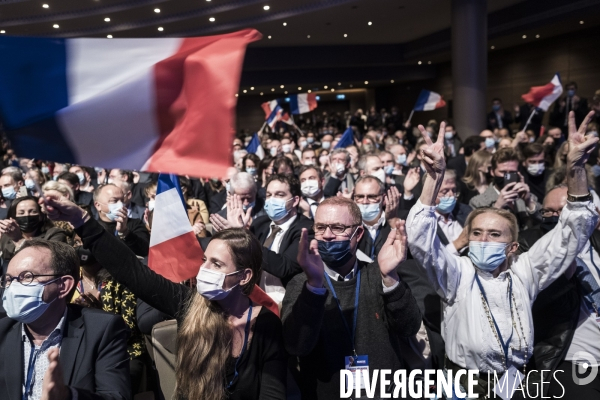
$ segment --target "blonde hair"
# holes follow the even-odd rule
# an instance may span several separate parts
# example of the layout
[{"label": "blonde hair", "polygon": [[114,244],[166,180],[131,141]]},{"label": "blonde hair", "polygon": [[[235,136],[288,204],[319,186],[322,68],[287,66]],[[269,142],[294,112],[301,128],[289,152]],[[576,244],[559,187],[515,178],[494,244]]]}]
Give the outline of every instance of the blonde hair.
[{"label": "blonde hair", "polygon": [[487,163],[491,163],[492,154],[485,150],[474,152],[469,161],[464,175],[462,181],[466,184],[468,188],[472,190],[478,186],[489,182],[481,182],[480,178],[479,169]]},{"label": "blonde hair", "polygon": [[465,223],[465,227],[469,236],[471,232],[471,226],[474,219],[478,216],[485,213],[492,213],[497,215],[507,220],[509,226],[512,241],[515,242],[518,240],[518,225],[517,220],[514,214],[509,211],[503,209],[499,209],[490,207],[484,208],[479,208],[472,211],[468,216]]},{"label": "blonde hair", "polygon": [[56,181],[51,180],[51,181],[46,182],[42,187],[43,192],[44,191],[51,190],[55,190],[62,194],[63,196],[68,197],[69,200],[74,201],[74,194],[71,188],[63,183]]}]

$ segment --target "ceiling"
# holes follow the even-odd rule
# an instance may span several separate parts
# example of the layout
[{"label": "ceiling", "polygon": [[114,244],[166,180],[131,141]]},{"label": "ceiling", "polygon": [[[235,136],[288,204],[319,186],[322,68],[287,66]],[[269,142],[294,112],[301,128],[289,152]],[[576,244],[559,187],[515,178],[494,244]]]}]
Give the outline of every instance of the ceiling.
[{"label": "ceiling", "polygon": [[[70,37],[109,37],[113,38],[191,36],[218,34],[251,27],[263,32],[263,40],[251,45],[247,53],[240,89],[255,87],[256,91],[283,91],[280,85],[316,87],[326,82],[332,84],[342,80],[345,87],[363,84],[366,79],[372,85],[431,78],[435,76],[435,65],[450,58],[451,0],[154,0],[0,0],[0,35]],[[518,45],[530,40],[537,40],[536,35],[543,39],[600,24],[600,0],[488,0],[488,43],[496,49]]]}]

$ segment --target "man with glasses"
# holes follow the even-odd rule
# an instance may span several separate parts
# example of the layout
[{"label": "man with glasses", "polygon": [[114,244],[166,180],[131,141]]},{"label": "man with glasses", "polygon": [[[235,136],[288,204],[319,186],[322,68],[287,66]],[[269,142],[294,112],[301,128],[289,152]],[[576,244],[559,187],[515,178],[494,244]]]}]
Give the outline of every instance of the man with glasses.
[{"label": "man with glasses", "polygon": [[9,318],[0,318],[0,374],[6,383],[0,386],[0,398],[29,400],[50,399],[130,399],[129,358],[126,347],[130,332],[121,317],[90,308],[84,308],[68,303],[79,279],[79,261],[75,250],[67,244],[39,239],[31,239],[25,243],[8,265],[7,272],[0,281],[3,291],[3,305]]},{"label": "man with glasses", "polygon": [[[318,206],[314,221],[315,240],[309,241],[307,229],[303,229],[298,252],[298,262],[305,273],[294,277],[287,286],[282,311],[282,318],[286,348],[291,355],[299,357],[302,398],[331,399],[340,397],[340,371],[349,366],[349,358],[357,356],[363,366],[368,365],[369,369],[385,369],[398,370],[406,367],[399,342],[417,333],[421,324],[421,314],[411,291],[399,278],[397,268],[406,258],[406,235],[404,222],[400,221],[390,233],[378,256],[378,262],[357,258],[358,244],[364,234],[360,209],[353,201],[340,196],[327,198]],[[381,393],[378,386],[375,393]]]}]

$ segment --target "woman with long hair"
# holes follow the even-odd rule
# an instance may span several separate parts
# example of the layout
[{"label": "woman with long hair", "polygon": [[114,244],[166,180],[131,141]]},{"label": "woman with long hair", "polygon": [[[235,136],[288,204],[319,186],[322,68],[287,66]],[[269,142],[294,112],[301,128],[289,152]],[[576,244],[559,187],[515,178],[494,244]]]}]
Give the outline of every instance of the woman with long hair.
[{"label": "woman with long hair", "polygon": [[480,151],[474,152],[468,164],[462,180],[465,184],[468,190],[461,200],[467,204],[471,198],[485,192],[489,185],[489,171],[491,164],[492,153],[484,150]]},{"label": "woman with long hair", "polygon": [[46,194],[47,208],[52,219],[68,221],[75,227],[85,246],[113,278],[151,306],[177,319],[178,325],[175,400],[268,399],[285,399],[287,360],[283,342],[281,321],[271,311],[253,302],[249,297],[259,278],[262,264],[262,246],[254,236],[244,229],[228,229],[216,233],[204,253],[204,261],[198,273],[196,290],[167,280],[143,265],[131,251],[74,204],[50,192]]}]

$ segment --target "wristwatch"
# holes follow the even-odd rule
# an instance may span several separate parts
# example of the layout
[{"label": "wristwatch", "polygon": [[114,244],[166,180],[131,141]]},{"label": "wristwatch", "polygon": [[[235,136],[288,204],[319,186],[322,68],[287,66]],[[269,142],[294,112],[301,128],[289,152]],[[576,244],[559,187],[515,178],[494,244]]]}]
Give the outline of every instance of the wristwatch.
[{"label": "wristwatch", "polygon": [[594,199],[589,191],[588,194],[582,195],[572,195],[568,193],[567,194],[567,200],[570,202],[582,202],[591,201]]}]

